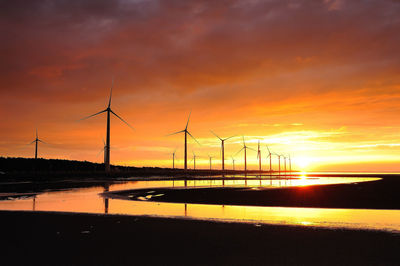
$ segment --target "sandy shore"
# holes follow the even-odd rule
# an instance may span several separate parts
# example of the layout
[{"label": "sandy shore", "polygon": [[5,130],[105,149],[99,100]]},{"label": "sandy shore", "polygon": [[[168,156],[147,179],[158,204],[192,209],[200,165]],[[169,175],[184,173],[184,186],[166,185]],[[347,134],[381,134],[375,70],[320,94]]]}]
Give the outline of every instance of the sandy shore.
[{"label": "sandy shore", "polygon": [[109,215],[98,215],[38,212],[16,212],[0,211],[0,218],[2,222],[1,233],[3,246],[1,260],[3,265],[39,264],[44,265],[188,265],[294,265],[398,265],[400,258],[400,235],[381,232],[320,229],[300,227],[261,225],[173,219]]}]

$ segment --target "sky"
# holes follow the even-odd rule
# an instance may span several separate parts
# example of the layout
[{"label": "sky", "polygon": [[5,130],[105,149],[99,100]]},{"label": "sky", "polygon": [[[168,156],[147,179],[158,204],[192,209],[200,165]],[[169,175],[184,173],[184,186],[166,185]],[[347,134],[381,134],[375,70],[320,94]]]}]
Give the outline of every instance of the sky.
[{"label": "sky", "polygon": [[[226,142],[226,168],[232,168],[232,155],[237,169],[243,168],[242,136],[249,147],[256,149],[260,139],[264,170],[269,168],[266,145],[276,154],[291,155],[294,169],[321,171],[400,171],[400,1],[390,0],[317,0],[179,1],[131,0],[65,1],[61,0],[29,1],[0,1],[0,51],[0,156],[19,157],[33,157],[35,129],[46,144],[39,143],[39,157],[101,162],[103,157],[101,153],[106,132],[106,116],[102,114],[83,121],[79,119],[105,109],[114,78],[112,109],[136,129],[132,129],[113,116],[111,122],[111,163],[123,165],[171,167],[172,153],[176,148],[177,166],[183,166],[183,134],[165,136],[170,133],[184,129],[190,111],[189,131],[200,143],[189,140],[189,158],[195,151],[197,168],[209,168],[209,156],[213,156],[213,168],[220,168],[220,142],[209,130],[223,137],[236,136]],[[248,150],[249,169],[258,169],[256,151]],[[273,156],[273,169],[277,168],[277,157]]]}]

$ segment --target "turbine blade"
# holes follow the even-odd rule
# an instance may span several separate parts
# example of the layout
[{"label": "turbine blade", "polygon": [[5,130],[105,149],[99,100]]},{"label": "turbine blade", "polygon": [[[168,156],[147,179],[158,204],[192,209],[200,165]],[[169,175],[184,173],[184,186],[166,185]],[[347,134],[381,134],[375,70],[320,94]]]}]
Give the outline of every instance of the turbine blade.
[{"label": "turbine blade", "polygon": [[187,130],[190,118],[191,114],[191,111],[190,111],[187,122],[185,129]]},{"label": "turbine blade", "polygon": [[216,137],[222,141],[224,139],[222,139],[216,134],[211,130],[210,130],[212,134],[216,136]]},{"label": "turbine blade", "polygon": [[246,148],[251,150],[256,151],[256,150],[250,147],[245,146],[247,147]]},{"label": "turbine blade", "polygon": [[104,148],[100,150],[96,156],[97,158],[103,151],[104,153]]},{"label": "turbine blade", "polygon": [[36,138],[38,138],[38,131],[36,127]]},{"label": "turbine blade", "polygon": [[133,130],[135,129],[128,123],[118,115],[114,112],[111,110],[112,115],[113,114],[123,122],[127,125]]},{"label": "turbine blade", "polygon": [[49,144],[39,139],[38,140],[38,141],[48,145]]},{"label": "turbine blade", "polygon": [[197,139],[192,136],[188,130],[187,132],[201,147],[201,144],[197,141]]},{"label": "turbine blade", "polygon": [[232,138],[236,136],[237,135],[232,135],[234,136],[231,136],[227,138],[224,139],[224,141],[225,141]]},{"label": "turbine blade", "polygon": [[266,145],[268,152],[271,153],[269,148],[268,145]]},{"label": "turbine blade", "polygon": [[241,152],[245,147],[242,147],[238,152],[233,155],[235,156]]},{"label": "turbine blade", "polygon": [[30,145],[36,142],[36,140],[35,140],[30,143],[25,145]]},{"label": "turbine blade", "polygon": [[105,110],[101,111],[92,115],[88,116],[78,120],[79,121],[85,120],[92,117],[107,111],[108,110]]},{"label": "turbine blade", "polygon": [[185,130],[180,130],[182,131],[175,132],[164,136],[169,136],[181,133],[185,132]]}]

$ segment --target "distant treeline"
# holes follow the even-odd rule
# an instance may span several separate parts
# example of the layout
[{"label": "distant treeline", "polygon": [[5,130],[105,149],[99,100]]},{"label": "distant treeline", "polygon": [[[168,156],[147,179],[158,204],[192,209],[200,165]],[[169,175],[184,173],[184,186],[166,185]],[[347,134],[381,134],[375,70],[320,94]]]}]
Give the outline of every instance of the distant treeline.
[{"label": "distant treeline", "polygon": [[[22,158],[4,157],[0,157],[0,171],[5,173],[20,172],[32,172],[37,171],[41,172],[66,171],[86,171],[90,172],[95,171],[104,171],[104,164],[96,163],[86,161],[82,161],[59,159],[44,159],[40,158],[36,160],[32,158]],[[132,170],[137,169],[136,167],[112,166],[110,167],[114,170],[120,169],[121,170]]]}]

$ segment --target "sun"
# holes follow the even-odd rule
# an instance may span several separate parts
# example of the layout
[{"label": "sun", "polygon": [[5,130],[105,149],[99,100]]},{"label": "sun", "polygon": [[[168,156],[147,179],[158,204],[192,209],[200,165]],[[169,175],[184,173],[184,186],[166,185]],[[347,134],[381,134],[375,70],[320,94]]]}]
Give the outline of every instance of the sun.
[{"label": "sun", "polygon": [[312,159],[311,158],[305,157],[297,157],[296,159],[296,163],[299,168],[303,171],[304,170],[306,170],[307,166],[308,168],[312,161]]}]

